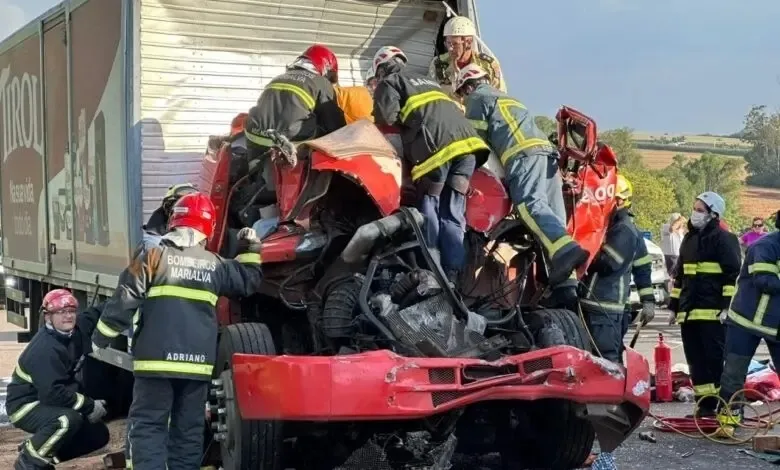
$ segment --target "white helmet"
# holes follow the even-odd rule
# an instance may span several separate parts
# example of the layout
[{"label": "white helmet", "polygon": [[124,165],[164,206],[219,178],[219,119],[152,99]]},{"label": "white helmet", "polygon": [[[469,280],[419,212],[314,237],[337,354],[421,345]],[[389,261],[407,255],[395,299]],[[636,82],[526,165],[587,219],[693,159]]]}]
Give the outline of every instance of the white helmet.
[{"label": "white helmet", "polygon": [[456,92],[469,80],[479,79],[488,75],[481,67],[477,65],[472,63],[467,65],[459,70],[458,73],[455,84],[454,89]]},{"label": "white helmet", "polygon": [[720,195],[716,193],[711,191],[707,191],[697,196],[697,199],[702,201],[709,209],[712,212],[718,215],[719,218],[723,218],[726,208],[726,204],[724,199]]},{"label": "white helmet", "polygon": [[396,57],[400,57],[405,62],[407,62],[407,58],[401,49],[394,46],[382,46],[376,53],[373,59],[371,68],[367,77],[376,77],[377,68],[381,65],[389,62]]},{"label": "white helmet", "polygon": [[443,36],[447,37],[452,36],[476,36],[476,29],[474,23],[469,18],[461,16],[454,16],[444,25]]}]

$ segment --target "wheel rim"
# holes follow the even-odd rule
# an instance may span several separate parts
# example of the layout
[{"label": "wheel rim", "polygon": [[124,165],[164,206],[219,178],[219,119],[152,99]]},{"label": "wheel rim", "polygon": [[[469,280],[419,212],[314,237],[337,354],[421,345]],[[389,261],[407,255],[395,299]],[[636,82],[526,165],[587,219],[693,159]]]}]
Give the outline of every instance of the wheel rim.
[{"label": "wheel rim", "polygon": [[225,426],[225,437],[220,443],[220,450],[222,458],[222,465],[225,470],[241,470],[240,451],[241,453],[241,425],[240,416],[235,397],[235,391],[232,376],[232,371],[228,369],[219,374],[222,381],[224,393],[223,404],[225,411],[219,418],[219,423]]}]

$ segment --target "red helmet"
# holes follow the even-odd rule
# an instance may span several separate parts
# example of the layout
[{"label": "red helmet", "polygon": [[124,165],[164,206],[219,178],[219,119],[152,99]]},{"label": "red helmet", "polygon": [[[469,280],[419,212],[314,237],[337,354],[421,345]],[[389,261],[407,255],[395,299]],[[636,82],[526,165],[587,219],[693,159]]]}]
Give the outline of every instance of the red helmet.
[{"label": "red helmet", "polygon": [[78,310],[78,301],[68,289],[56,289],[47,293],[43,299],[41,309],[45,313],[53,313],[65,310]]},{"label": "red helmet", "polygon": [[305,58],[309,60],[320,75],[327,78],[333,83],[337,83],[338,73],[338,62],[336,57],[332,50],[325,46],[320,44],[314,44],[304,51],[300,58]]},{"label": "red helmet", "polygon": [[202,193],[197,192],[182,196],[173,206],[171,216],[169,220],[169,229],[173,229],[179,227],[185,227],[194,229],[204,234],[209,240],[213,233],[216,221],[216,211],[214,206],[209,197]]}]

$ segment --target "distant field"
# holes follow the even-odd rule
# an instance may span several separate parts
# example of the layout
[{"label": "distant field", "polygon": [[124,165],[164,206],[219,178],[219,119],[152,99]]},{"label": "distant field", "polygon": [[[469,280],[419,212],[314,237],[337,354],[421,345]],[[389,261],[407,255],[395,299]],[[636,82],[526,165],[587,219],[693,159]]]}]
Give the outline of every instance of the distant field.
[{"label": "distant field", "polygon": [[[665,168],[673,162],[673,157],[678,154],[682,154],[690,159],[696,159],[701,156],[701,152],[686,152],[682,151],[658,150],[638,149],[642,155],[644,164],[650,169],[656,170]],[[741,159],[741,157],[724,156],[727,158],[737,158]]]},{"label": "distant field", "polygon": [[665,137],[668,139],[675,137],[684,136],[687,143],[694,144],[692,143],[699,144],[703,146],[711,146],[715,148],[716,144],[726,145],[735,145],[747,149],[751,146],[736,138],[695,135],[680,133],[652,133],[639,131],[635,131],[633,135],[635,141],[648,141]]},{"label": "distant field", "polygon": [[743,212],[750,217],[757,216],[765,217],[772,213],[780,209],[780,189],[764,188],[749,186],[742,193],[742,202],[741,207]]}]

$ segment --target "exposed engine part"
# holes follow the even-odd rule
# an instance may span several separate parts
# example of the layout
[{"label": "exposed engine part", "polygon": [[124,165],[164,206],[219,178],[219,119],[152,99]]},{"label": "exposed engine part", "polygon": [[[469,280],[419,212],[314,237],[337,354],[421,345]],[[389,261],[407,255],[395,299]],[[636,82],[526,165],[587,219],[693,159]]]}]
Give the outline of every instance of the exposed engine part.
[{"label": "exposed engine part", "polygon": [[362,284],[358,278],[352,277],[332,287],[325,301],[321,316],[320,328],[325,336],[331,339],[348,338],[354,335],[355,329],[354,321],[356,308],[358,304],[358,298]]},{"label": "exposed engine part", "polygon": [[443,441],[433,442],[429,433],[423,432],[406,433],[405,438],[400,438],[397,434],[387,435],[376,435],[367,441],[364,445],[353,452],[345,462],[333,470],[449,470],[456,447],[457,439],[454,434],[450,434]]},{"label": "exposed engine part", "polygon": [[410,224],[407,214],[409,214],[418,225],[422,223],[423,218],[420,212],[415,209],[408,209],[408,211],[392,215],[362,226],[357,230],[348,244],[342,253],[341,258],[348,263],[354,263],[365,260],[366,257],[374,247],[377,241],[382,237],[387,238],[398,232],[409,228]]},{"label": "exposed engine part", "polygon": [[487,339],[483,335],[486,325],[485,318],[470,311],[468,322],[460,322],[453,316],[453,308],[444,294],[431,297],[402,310],[385,294],[378,294],[371,299],[371,303],[380,312],[379,316],[397,338],[407,346],[416,350],[421,356],[436,357],[457,357],[466,350],[470,350]]},{"label": "exposed engine part", "polygon": [[389,292],[392,302],[398,304],[402,309],[410,305],[423,298],[439,294],[442,289],[432,272],[425,270],[415,270],[411,272],[401,275]]}]

